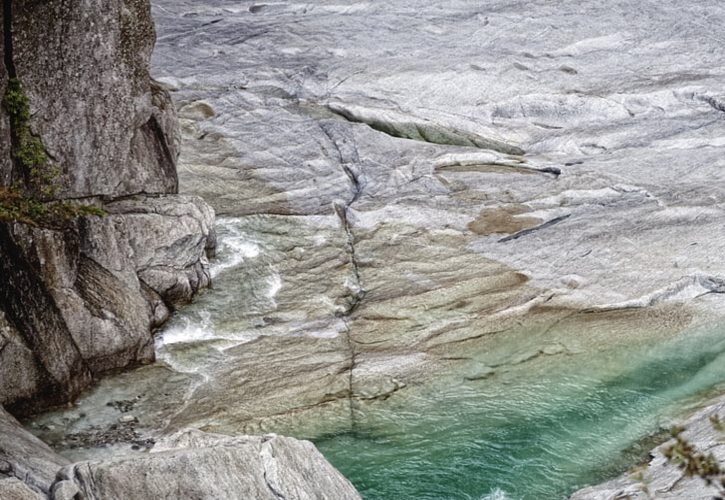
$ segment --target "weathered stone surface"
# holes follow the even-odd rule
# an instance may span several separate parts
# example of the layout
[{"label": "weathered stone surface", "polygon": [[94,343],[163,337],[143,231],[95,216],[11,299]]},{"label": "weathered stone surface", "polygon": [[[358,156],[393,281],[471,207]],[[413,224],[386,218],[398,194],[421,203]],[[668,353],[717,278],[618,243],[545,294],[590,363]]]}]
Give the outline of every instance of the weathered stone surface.
[{"label": "weathered stone surface", "polygon": [[310,442],[275,436],[257,437],[245,436],[232,438],[226,436],[206,434],[198,431],[185,431],[159,442],[150,454],[135,457],[77,463],[63,469],[59,474],[59,484],[73,484],[78,487],[80,499],[132,498],[141,500],[186,498],[271,499],[287,498],[302,499],[360,499],[359,495],[351,484],[327,462]]},{"label": "weathered stone surface", "polygon": [[[46,445],[27,431],[10,415],[0,407],[0,473],[10,477],[15,477],[39,492],[49,493],[56,476],[58,470],[70,462],[55,453]],[[0,498],[8,498],[3,495],[3,486],[0,486]]]},{"label": "weathered stone surface", "polygon": [[[586,359],[598,350],[660,342],[701,321],[722,315],[725,240],[720,236],[725,213],[720,185],[723,177],[720,46],[697,25],[699,15],[721,16],[722,6],[713,0],[684,11],[670,1],[653,16],[634,2],[580,2],[575,14],[554,3],[470,2],[429,2],[424,9],[409,0],[375,3],[343,0],[334,4],[278,3],[233,6],[221,1],[155,0],[159,37],[155,54],[155,75],[171,89],[178,106],[183,135],[180,177],[181,190],[202,196],[223,216],[215,290],[173,320],[159,342],[163,367],[109,381],[88,400],[103,407],[114,390],[127,399],[139,397],[134,413],[145,428],[197,426],[226,432],[294,429],[301,432],[347,429],[370,407],[406,397],[443,372],[453,380],[484,380],[506,371],[525,376],[531,365]],[[166,289],[172,281],[156,268],[144,278]],[[78,428],[99,423],[73,412]]]},{"label": "weathered stone surface", "polygon": [[8,478],[4,479],[0,479],[0,497],[4,500],[44,500],[48,498],[31,489],[21,481],[15,478]]},{"label": "weathered stone surface", "polygon": [[[120,0],[102,3],[14,0],[6,3],[3,15],[13,12],[1,25],[11,28],[2,39],[3,57],[0,90],[4,89],[9,78],[18,77],[30,103],[30,132],[42,142],[57,178],[48,179],[57,198],[86,198],[97,206],[106,206],[107,217],[79,217],[62,229],[33,227],[3,222],[0,226],[0,299],[4,316],[1,336],[0,403],[24,412],[72,400],[102,372],[154,359],[151,331],[168,319],[170,308],[189,302],[195,293],[210,283],[206,253],[214,248],[213,211],[199,198],[166,196],[177,191],[176,163],[180,141],[176,112],[167,90],[150,78],[148,68],[155,37],[148,1]],[[13,156],[7,110],[0,110],[0,187],[24,178]],[[19,383],[7,382],[17,376]]]},{"label": "weathered stone surface", "polygon": [[174,108],[166,91],[150,80],[147,64],[154,44],[155,34],[148,1],[119,0],[103,3],[75,0],[71,3],[55,1],[14,0],[12,26],[14,67],[30,100],[32,111],[31,128],[42,140],[53,163],[62,173],[58,180],[59,197],[106,196],[112,197],[140,193],[170,193],[177,191],[176,161],[178,142]]},{"label": "weathered stone surface", "polygon": [[[629,473],[611,481],[598,485],[585,488],[571,495],[570,500],[615,500],[627,498],[633,500],[666,499],[689,500],[709,500],[715,497],[718,491],[714,486],[707,485],[703,479],[685,477],[677,467],[669,464],[663,454],[663,449],[673,442],[669,441],[651,452],[651,460],[645,466],[639,467]],[[725,444],[722,432],[714,429],[709,417],[716,416],[722,419],[725,415],[725,402],[722,401],[699,411],[683,424],[686,429],[682,436],[700,452],[711,453],[721,464],[725,463]]]},{"label": "weathered stone surface", "polygon": [[199,197],[174,196],[170,197],[139,197],[127,198],[105,205],[112,219],[122,219],[127,227],[120,237],[129,245],[134,267],[141,281],[157,293],[169,304],[176,305],[188,303],[197,291],[208,286],[210,282],[206,253],[212,251],[215,245],[214,226],[214,211]]},{"label": "weathered stone surface", "polygon": [[[233,253],[245,242],[259,250],[240,265],[219,263],[215,304],[201,303],[162,334],[162,359],[194,388],[165,422],[217,426],[224,430],[264,428],[264,412],[276,429],[284,419],[278,399],[257,389],[270,378],[280,394],[287,384],[299,391],[287,402],[290,422],[306,411],[316,418],[324,405],[334,423],[342,419],[346,397],[353,408],[413,390],[429,371],[466,365],[470,352],[485,359],[485,367],[471,368],[470,378],[490,376],[493,366],[520,366],[543,357],[584,356],[606,346],[654,342],[722,312],[724,242],[720,235],[724,213],[722,192],[715,187],[723,178],[721,87],[717,42],[697,26],[698,15],[721,16],[723,7],[713,0],[682,13],[671,1],[653,14],[627,0],[606,6],[587,0],[571,15],[555,4],[435,2],[424,9],[409,0],[379,3],[345,1],[330,5],[286,3],[233,7],[215,0],[202,1],[154,1],[159,33],[154,69],[178,102],[183,135],[180,175],[182,190],[204,196],[220,214],[237,218],[226,222]],[[257,368],[247,349],[274,360]],[[505,338],[514,339],[523,352],[507,352]],[[313,349],[318,337],[329,338],[326,350]],[[350,376],[348,392],[338,391],[345,374]],[[327,359],[310,371],[306,359]],[[155,394],[140,405],[150,411]],[[321,391],[315,373],[327,383]]]},{"label": "weathered stone surface", "polygon": [[[8,313],[19,331],[33,331],[22,341],[18,335],[3,334],[4,342],[13,347],[3,356],[11,356],[12,361],[3,371],[25,372],[28,376],[23,383],[3,391],[0,400],[6,404],[20,402],[22,407],[40,407],[46,402],[62,402],[73,397],[90,382],[90,375],[154,359],[151,331],[168,317],[168,307],[188,302],[195,293],[210,283],[206,250],[213,245],[213,212],[202,200],[193,197],[169,196],[158,198],[138,197],[109,204],[108,216],[81,218],[74,227],[63,231],[28,227],[20,225],[8,226],[3,247],[9,281],[5,291],[9,304],[17,303]],[[35,286],[20,283],[22,272],[35,279]],[[36,311],[38,320],[30,324],[31,311]],[[39,390],[54,398],[49,401],[39,395]],[[51,331],[56,331],[56,342],[49,342]],[[48,320],[56,310],[55,323]],[[38,287],[47,291],[47,297],[39,292]],[[38,355],[39,363],[34,361],[31,353]],[[38,371],[51,375],[41,378]]]}]

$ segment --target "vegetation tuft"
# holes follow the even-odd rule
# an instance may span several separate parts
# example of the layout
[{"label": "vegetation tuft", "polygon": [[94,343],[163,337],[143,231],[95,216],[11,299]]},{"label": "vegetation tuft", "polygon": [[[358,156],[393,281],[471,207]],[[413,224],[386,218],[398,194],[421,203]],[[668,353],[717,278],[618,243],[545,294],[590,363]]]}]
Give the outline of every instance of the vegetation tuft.
[{"label": "vegetation tuft", "polygon": [[11,78],[8,82],[7,89],[2,101],[2,105],[8,113],[13,137],[12,153],[16,167],[23,175],[23,186],[17,183],[10,187],[0,187],[0,222],[18,222],[35,226],[59,226],[79,216],[85,215],[104,216],[106,211],[94,206],[80,205],[66,201],[53,200],[57,193],[57,182],[58,171],[50,162],[42,141],[33,135],[29,127],[30,113],[30,102],[22,87],[21,82],[16,78]]},{"label": "vegetation tuft", "polygon": [[[688,441],[682,435],[685,429],[678,426],[671,430],[675,442],[664,449],[663,453],[668,462],[680,469],[685,477],[699,477],[709,486],[715,487],[717,493],[712,499],[719,500],[725,499],[725,473],[715,456],[711,453],[704,453],[699,451]],[[716,414],[710,417],[713,428],[719,432],[723,432],[724,426]]]}]

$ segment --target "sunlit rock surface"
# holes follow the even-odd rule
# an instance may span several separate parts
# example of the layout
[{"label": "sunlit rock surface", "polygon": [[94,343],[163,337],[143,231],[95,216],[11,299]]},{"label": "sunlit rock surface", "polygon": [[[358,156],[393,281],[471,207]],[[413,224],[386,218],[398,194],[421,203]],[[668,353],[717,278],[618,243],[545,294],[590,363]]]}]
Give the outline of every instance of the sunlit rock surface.
[{"label": "sunlit rock surface", "polygon": [[[181,192],[203,196],[220,215],[218,260],[211,266],[216,287],[171,321],[156,343],[161,363],[105,382],[75,410],[40,421],[36,430],[58,418],[76,435],[97,433],[121,414],[107,403],[132,401],[140,432],[170,431],[188,425],[221,432],[288,431],[311,436],[353,429],[370,410],[413,401],[443,380],[496,385],[501,379],[528,380],[556,365],[586,366],[591,356],[650,346],[720,318],[725,290],[724,223],[725,139],[722,39],[709,28],[725,18],[720,2],[581,2],[574,7],[551,2],[390,2],[274,3],[157,0],[153,2],[158,35],[153,72],[175,99],[183,132],[179,177]],[[87,407],[103,408],[91,418],[81,415]],[[611,377],[627,367],[611,362]],[[66,452],[75,457],[96,453],[74,449]]]},{"label": "sunlit rock surface", "polygon": [[[282,3],[164,2],[153,3],[159,29],[154,62],[157,77],[173,91],[184,131],[180,178],[182,190],[204,196],[221,215],[241,217],[242,239],[260,245],[258,258],[245,259],[246,275],[265,273],[278,285],[261,310],[239,307],[231,324],[202,326],[205,342],[222,342],[210,361],[188,360],[190,370],[205,374],[179,419],[234,426],[266,413],[284,413],[254,385],[295,383],[295,395],[281,406],[296,409],[335,402],[347,395],[357,398],[385,397],[404,386],[406,377],[449,362],[489,335],[504,335],[525,319],[544,331],[562,319],[632,310],[631,330],[638,331],[637,316],[651,333],[681,328],[721,305],[698,297],[725,291],[723,254],[723,104],[719,44],[701,24],[724,13],[718,2],[688,6],[586,2],[567,16],[560,5],[450,2],[438,5],[395,2]],[[255,352],[277,359],[306,352],[325,358],[327,381],[321,391],[316,367],[282,377],[276,363],[256,363]],[[193,358],[174,352],[200,348],[173,342],[173,327],[161,349],[173,359]],[[257,413],[238,410],[228,403],[235,398],[263,408]],[[261,279],[249,291],[254,300],[269,292]],[[576,351],[574,338],[556,339],[548,342]],[[617,341],[613,334],[589,340],[590,345]],[[229,347],[229,335],[253,343]],[[667,313],[646,313],[655,304]],[[294,372],[294,359],[281,364]],[[247,365],[258,375],[243,376]],[[327,338],[322,349],[314,338]]]}]

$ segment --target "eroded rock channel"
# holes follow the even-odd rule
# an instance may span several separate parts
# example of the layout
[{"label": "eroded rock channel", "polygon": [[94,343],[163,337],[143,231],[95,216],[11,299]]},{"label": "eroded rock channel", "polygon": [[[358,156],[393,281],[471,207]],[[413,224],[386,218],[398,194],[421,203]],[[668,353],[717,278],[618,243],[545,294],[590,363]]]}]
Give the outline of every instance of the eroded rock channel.
[{"label": "eroded rock channel", "polygon": [[[557,498],[625,471],[630,464],[647,459],[651,437],[722,391],[725,292],[723,75],[720,38],[703,27],[725,19],[725,8],[715,1],[684,7],[673,2],[580,2],[574,11],[553,2],[391,2],[273,3],[153,0],[157,37],[152,72],[174,99],[181,125],[179,191],[201,197],[216,210],[217,251],[208,271],[214,285],[172,316],[156,337],[156,363],[102,380],[70,409],[43,415],[28,423],[32,431],[72,460],[142,456],[156,440],[189,427],[228,435],[276,433],[311,439],[367,498]],[[614,484],[614,494],[631,485]]]}]

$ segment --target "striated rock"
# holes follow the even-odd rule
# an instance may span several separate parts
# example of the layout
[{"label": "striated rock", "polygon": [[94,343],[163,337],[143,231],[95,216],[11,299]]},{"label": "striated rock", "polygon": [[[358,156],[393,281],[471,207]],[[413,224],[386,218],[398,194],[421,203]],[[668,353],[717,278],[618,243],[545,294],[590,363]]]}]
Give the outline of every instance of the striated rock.
[{"label": "striated rock", "polygon": [[[602,484],[581,489],[570,496],[570,500],[618,500],[622,499],[639,500],[659,499],[696,500],[710,500],[716,496],[718,490],[714,486],[708,485],[700,478],[686,478],[676,466],[669,464],[663,454],[663,449],[674,441],[669,441],[650,452],[651,459],[648,463],[620,477]],[[697,412],[683,424],[686,429],[682,436],[700,452],[712,453],[722,466],[725,461],[725,443],[721,432],[713,428],[710,417],[716,416],[722,419],[725,415],[725,402],[721,401]]]},{"label": "striated rock", "polygon": [[0,479],[0,498],[7,500],[44,500],[46,497],[31,489],[21,481],[15,478],[7,478],[5,479]]},{"label": "striated rock", "polygon": [[66,467],[60,471],[56,487],[78,492],[78,498],[85,500],[117,498],[156,499],[196,498],[201,499],[223,498],[234,499],[322,499],[349,500],[361,498],[352,485],[328,463],[310,442],[276,436],[254,437],[248,436],[230,437],[187,430],[161,441],[149,454],[137,457],[81,462]]},{"label": "striated rock", "polygon": [[[50,492],[58,470],[70,462],[55,453],[46,445],[27,431],[10,415],[0,407],[0,474],[19,479],[34,490],[46,493]],[[9,498],[4,495],[4,488],[11,488],[18,489],[16,483],[0,483],[0,498]]]},{"label": "striated rock", "polygon": [[233,437],[209,434],[194,430],[185,430],[160,440],[149,454],[71,464],[29,433],[11,416],[0,407],[0,498],[10,500],[40,499],[65,500],[83,500],[121,498],[147,499],[164,498],[228,499],[269,498],[351,500],[360,498],[354,487],[324,459],[311,442],[273,435]]},{"label": "striated rock", "polygon": [[[586,0],[573,15],[554,3],[519,4],[496,1],[482,5],[460,0],[430,3],[424,10],[415,2],[278,3],[232,8],[215,1],[154,1],[159,37],[154,57],[156,76],[172,89],[182,127],[181,190],[203,196],[226,220],[231,253],[241,253],[244,241],[259,250],[232,264],[220,264],[214,297],[171,325],[159,345],[164,362],[179,376],[140,402],[139,420],[147,412],[175,428],[197,424],[222,431],[284,429],[284,422],[307,432],[303,416],[319,428],[346,420],[353,429],[370,402],[403,399],[434,372],[497,384],[502,371],[515,370],[524,378],[529,366],[565,356],[575,363],[608,348],[653,345],[722,314],[723,193],[722,84],[717,42],[698,26],[698,18],[722,15],[722,3],[710,0],[684,12],[671,1],[656,12],[628,0],[608,6]],[[269,379],[275,391],[262,390]]]}]

